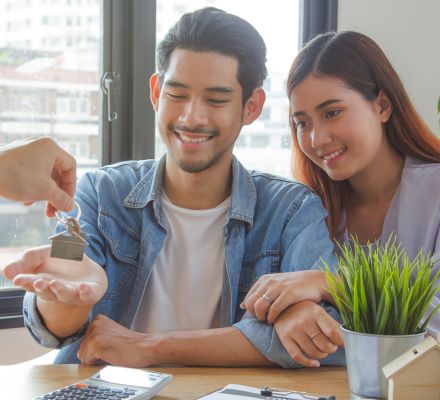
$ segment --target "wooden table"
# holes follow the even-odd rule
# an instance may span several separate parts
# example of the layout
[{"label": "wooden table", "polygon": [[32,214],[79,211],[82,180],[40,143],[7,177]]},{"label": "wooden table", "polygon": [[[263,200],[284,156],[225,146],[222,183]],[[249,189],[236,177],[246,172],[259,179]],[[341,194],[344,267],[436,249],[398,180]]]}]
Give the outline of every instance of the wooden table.
[{"label": "wooden table", "polygon": [[[156,396],[155,400],[194,399],[220,388],[229,383],[233,383],[258,387],[270,386],[274,387],[318,393],[336,395],[337,400],[346,400],[350,398],[346,369],[339,367],[323,367],[315,369],[307,369],[287,370],[279,368],[217,368],[176,367],[172,368],[148,368],[152,370],[167,372],[173,375],[173,381],[160,392],[160,396]],[[0,399],[23,400],[32,399],[42,394],[91,376],[101,367],[96,367],[73,365],[22,366],[0,366]]]}]

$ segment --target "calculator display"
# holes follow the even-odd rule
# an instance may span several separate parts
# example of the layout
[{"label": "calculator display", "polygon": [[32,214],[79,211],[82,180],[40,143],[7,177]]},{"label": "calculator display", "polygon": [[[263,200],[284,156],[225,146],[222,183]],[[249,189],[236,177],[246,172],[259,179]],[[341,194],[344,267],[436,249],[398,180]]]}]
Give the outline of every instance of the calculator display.
[{"label": "calculator display", "polygon": [[111,383],[121,384],[122,385],[135,386],[145,388],[152,388],[162,381],[161,375],[159,373],[155,374],[150,371],[149,372],[136,369],[127,368],[111,366],[103,368],[96,377],[101,380]]}]

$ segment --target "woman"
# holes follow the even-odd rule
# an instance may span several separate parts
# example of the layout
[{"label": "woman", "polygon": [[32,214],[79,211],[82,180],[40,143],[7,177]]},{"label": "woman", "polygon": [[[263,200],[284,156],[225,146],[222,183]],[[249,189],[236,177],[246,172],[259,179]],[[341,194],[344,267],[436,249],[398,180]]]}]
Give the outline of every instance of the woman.
[{"label": "woman", "polygon": [[[361,243],[385,243],[393,233],[412,259],[421,249],[432,254],[440,253],[440,141],[429,129],[415,110],[397,74],[380,48],[373,40],[357,32],[331,32],[316,37],[299,53],[290,70],[287,86],[290,103],[290,120],[293,139],[293,172],[295,178],[309,186],[320,195],[328,213],[327,224],[332,238],[339,241],[347,241],[350,235],[356,236]],[[261,319],[273,322],[283,344],[292,346],[292,342],[309,356],[302,364],[309,366],[319,365],[316,359],[336,350],[335,321],[329,321],[329,316],[315,315],[310,301],[332,300],[327,291],[324,273],[319,270],[299,273],[263,276],[252,288],[243,304],[249,312]],[[428,327],[430,335],[440,331],[440,313],[436,314]],[[438,292],[431,305],[431,310],[440,303]]]}]

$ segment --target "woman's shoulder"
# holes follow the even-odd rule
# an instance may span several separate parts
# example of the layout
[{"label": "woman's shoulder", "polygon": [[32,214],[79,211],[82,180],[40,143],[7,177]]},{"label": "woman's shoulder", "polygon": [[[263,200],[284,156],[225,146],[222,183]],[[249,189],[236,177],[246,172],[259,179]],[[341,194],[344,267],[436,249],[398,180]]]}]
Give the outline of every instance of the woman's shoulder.
[{"label": "woman's shoulder", "polygon": [[405,161],[404,170],[402,177],[404,179],[417,180],[421,182],[435,182],[440,183],[440,163],[435,163],[426,161],[415,157],[407,156]]}]

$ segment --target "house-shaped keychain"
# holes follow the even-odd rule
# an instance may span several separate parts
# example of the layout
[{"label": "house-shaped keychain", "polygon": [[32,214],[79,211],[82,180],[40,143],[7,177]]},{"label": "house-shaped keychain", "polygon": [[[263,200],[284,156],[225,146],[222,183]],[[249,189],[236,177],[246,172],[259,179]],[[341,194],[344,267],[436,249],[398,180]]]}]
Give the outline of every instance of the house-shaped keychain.
[{"label": "house-shaped keychain", "polygon": [[82,261],[85,248],[88,244],[84,237],[86,236],[82,233],[78,235],[71,235],[69,232],[65,231],[48,239],[52,240],[51,252],[50,256],[52,257],[73,260],[78,261]]}]

